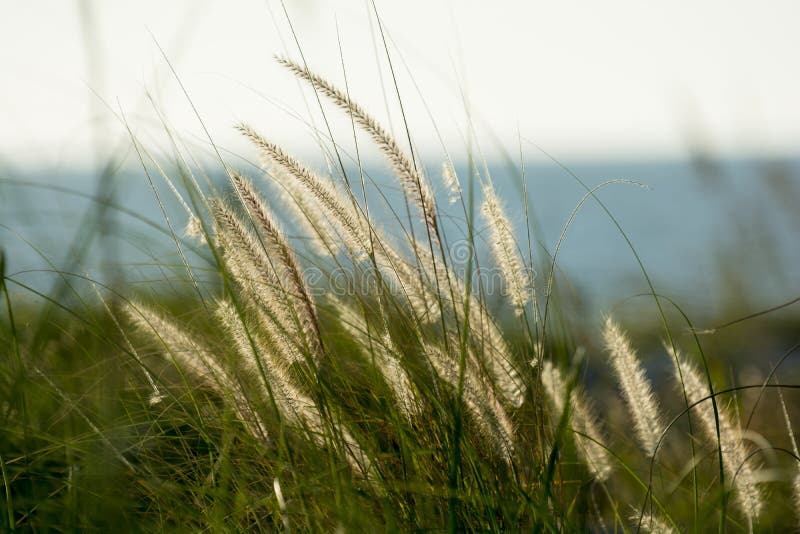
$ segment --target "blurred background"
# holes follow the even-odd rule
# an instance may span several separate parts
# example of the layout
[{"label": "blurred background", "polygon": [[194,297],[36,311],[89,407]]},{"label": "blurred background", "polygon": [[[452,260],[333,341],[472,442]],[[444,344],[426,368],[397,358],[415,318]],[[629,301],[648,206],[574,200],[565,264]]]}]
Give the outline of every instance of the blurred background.
[{"label": "blurred background", "polygon": [[[800,38],[794,27],[800,13],[797,2],[685,2],[657,5],[615,0],[592,6],[582,2],[375,1],[191,1],[118,3],[87,1],[2,2],[0,57],[5,81],[0,86],[0,242],[7,255],[6,271],[45,291],[54,276],[33,271],[58,267],[105,280],[123,277],[130,284],[170,276],[164,272],[175,255],[169,238],[142,217],[164,229],[164,220],[130,136],[136,136],[176,229],[186,222],[153,167],[151,157],[169,173],[176,167],[171,134],[193,167],[219,177],[222,168],[216,149],[228,163],[255,174],[252,150],[231,126],[243,120],[321,170],[329,164],[319,142],[323,119],[315,97],[274,61],[274,54],[304,59],[312,69],[341,86],[405,142],[404,112],[416,152],[440,191],[439,168],[449,155],[464,173],[470,156],[486,164],[521,236],[526,229],[519,169],[525,168],[529,204],[542,250],[552,250],[563,226],[586,190],[563,166],[591,187],[613,179],[633,180],[647,187],[613,183],[598,193],[629,236],[658,291],[675,299],[696,317],[709,321],[754,312],[800,295],[798,224],[800,192],[800,74],[794,65]],[[634,256],[608,215],[592,200],[576,215],[558,261],[572,294],[591,318],[648,289]],[[355,152],[350,124],[342,114],[327,108],[333,136],[351,156]],[[378,183],[392,184],[382,158],[365,142],[358,144],[366,167]],[[375,217],[391,217],[377,208]]]}]

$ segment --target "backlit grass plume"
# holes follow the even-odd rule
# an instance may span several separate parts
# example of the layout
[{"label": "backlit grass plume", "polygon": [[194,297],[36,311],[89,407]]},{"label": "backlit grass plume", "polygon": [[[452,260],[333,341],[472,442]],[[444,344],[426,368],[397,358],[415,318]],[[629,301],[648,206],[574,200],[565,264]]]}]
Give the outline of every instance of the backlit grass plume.
[{"label": "backlit grass plume", "polygon": [[694,410],[707,439],[713,443],[717,443],[717,429],[719,433],[719,444],[726,473],[735,490],[734,496],[741,510],[752,524],[757,521],[764,505],[764,497],[756,477],[755,467],[743,440],[741,429],[733,417],[727,410],[720,406],[716,418],[709,396],[709,387],[702,373],[680,354],[672,353],[675,364],[675,376],[679,387],[684,387],[689,403],[698,403]]},{"label": "backlit grass plume", "polygon": [[296,310],[301,322],[301,329],[312,353],[318,354],[321,350],[321,341],[316,308],[294,252],[286,238],[276,224],[269,210],[260,195],[256,192],[251,183],[238,174],[233,172],[232,179],[234,186],[245,208],[265,239],[268,249],[278,261],[276,275],[287,280],[290,293],[293,297],[293,301],[298,303],[300,309]]},{"label": "backlit grass plume", "polygon": [[510,223],[492,185],[488,185],[484,187],[484,198],[482,209],[489,232],[489,238],[490,248],[503,280],[507,284],[508,294],[517,314],[521,315],[531,298],[532,289],[531,278],[519,252]]},{"label": "backlit grass plume", "polygon": [[574,388],[569,391],[567,382],[557,367],[548,361],[544,361],[541,370],[541,379],[544,390],[553,408],[554,419],[557,421],[568,408],[568,427],[572,428],[575,440],[585,463],[589,470],[598,481],[606,481],[612,472],[612,464],[604,445],[605,441],[599,429],[599,424],[597,418],[580,392]]},{"label": "backlit grass plume", "polygon": [[278,62],[288,68],[299,77],[309,83],[316,89],[332,100],[335,104],[347,112],[372,138],[385,155],[394,168],[404,190],[417,207],[428,228],[431,238],[438,238],[438,232],[435,203],[427,179],[420,171],[417,165],[400,147],[395,139],[363,108],[351,100],[349,96],[321,77],[304,68],[291,60],[283,58],[278,58]]},{"label": "backlit grass plume", "polygon": [[307,198],[314,199],[325,211],[330,220],[341,227],[344,233],[344,242],[352,250],[359,254],[365,254],[369,249],[367,231],[349,200],[344,197],[329,180],[324,179],[302,163],[287,153],[277,145],[265,139],[249,126],[242,124],[237,127],[244,135],[250,139],[260,152],[263,158],[269,161],[273,161],[284,168],[298,183],[305,191]]},{"label": "backlit grass plume", "polygon": [[616,376],[622,394],[632,418],[637,437],[641,446],[648,454],[652,454],[664,428],[661,420],[659,407],[651,386],[634,350],[625,334],[611,317],[607,317],[605,323],[603,334],[606,350],[609,354],[609,360]]},{"label": "backlit grass plume", "polygon": [[462,399],[472,417],[476,427],[486,440],[494,444],[496,452],[509,463],[513,463],[514,444],[514,432],[513,425],[507,413],[498,399],[479,376],[474,358],[468,358],[465,364],[463,376],[459,374],[459,364],[457,360],[437,347],[427,347],[426,351],[435,370],[439,377],[456,391],[462,388]]},{"label": "backlit grass plume", "polygon": [[370,462],[366,454],[345,428],[339,427],[332,433],[327,431],[325,421],[316,403],[296,384],[291,372],[291,361],[283,358],[275,347],[261,339],[256,329],[250,329],[230,303],[220,302],[217,309],[217,316],[232,339],[246,371],[259,382],[258,378],[261,374],[261,391],[264,398],[271,398],[289,423],[308,430],[308,435],[322,446],[326,446],[326,435],[339,435],[342,439],[341,447],[347,460],[357,472],[370,473]]},{"label": "backlit grass plume", "polygon": [[461,188],[459,180],[455,170],[451,162],[445,162],[442,166],[442,180],[448,196],[449,203],[454,204],[458,201],[461,195]]},{"label": "backlit grass plume", "polygon": [[634,512],[630,518],[631,525],[635,531],[639,531],[648,534],[677,534],[679,531],[654,514],[652,513],[648,513],[641,517],[639,513]]},{"label": "backlit grass plume", "polygon": [[[791,445],[791,450],[796,458],[800,458],[800,450],[798,447],[791,421],[785,402],[783,394],[778,389],[782,414],[787,427],[787,431]],[[798,525],[800,525],[800,461],[794,458],[795,468],[795,472],[792,478],[792,494]]]}]

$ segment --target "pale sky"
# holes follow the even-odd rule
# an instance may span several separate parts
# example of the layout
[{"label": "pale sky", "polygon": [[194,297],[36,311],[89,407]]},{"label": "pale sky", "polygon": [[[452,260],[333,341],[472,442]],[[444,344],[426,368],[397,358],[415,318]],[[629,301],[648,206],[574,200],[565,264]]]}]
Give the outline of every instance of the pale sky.
[{"label": "pale sky", "polygon": [[[517,131],[560,159],[684,157],[690,142],[700,141],[715,153],[797,155],[800,148],[800,70],[798,66],[800,4],[795,1],[691,1],[653,2],[610,0],[601,2],[541,1],[375,0],[385,28],[414,142],[425,156],[441,157],[443,152],[428,112],[432,115],[449,151],[455,156],[465,153],[466,113],[460,91],[467,95],[481,147],[491,155],[494,135],[512,154],[518,151]],[[271,59],[275,53],[300,58],[279,0],[202,1],[190,0],[91,1],[91,17],[81,17],[81,1],[0,0],[0,164],[37,168],[84,166],[93,163],[92,135],[97,133],[104,151],[126,131],[101,101],[124,113],[134,130],[153,153],[169,153],[155,110],[144,97],[147,90],[184,141],[197,142],[198,158],[207,148],[199,124],[158,49],[156,40],[170,59],[216,143],[240,153],[249,152],[231,126],[243,119],[296,154],[315,151],[303,94],[320,126],[317,102]],[[342,60],[337,42],[337,23],[350,94],[399,135],[401,117],[370,3],[362,0],[286,0],[287,7],[310,68],[343,86]],[[335,134],[342,143],[353,137],[340,112],[328,106]]]}]

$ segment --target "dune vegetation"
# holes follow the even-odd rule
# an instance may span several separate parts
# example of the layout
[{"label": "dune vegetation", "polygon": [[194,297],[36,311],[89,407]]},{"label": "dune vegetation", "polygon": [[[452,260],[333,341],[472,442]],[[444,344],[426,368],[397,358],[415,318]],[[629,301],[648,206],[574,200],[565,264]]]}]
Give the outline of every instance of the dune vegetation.
[{"label": "dune vegetation", "polygon": [[[348,94],[302,64],[282,58],[277,61],[368,136],[384,157],[406,204],[395,208],[391,226],[372,217],[362,172],[345,169],[335,143],[329,148],[339,166],[322,173],[299,160],[255,124],[236,125],[261,163],[258,173],[226,162],[223,187],[191,169],[175,145],[178,173],[167,172],[133,133],[130,139],[151,181],[178,199],[185,212],[164,214],[164,237],[173,241],[182,264],[174,268],[189,288],[182,299],[163,298],[139,285],[107,284],[53,267],[62,289],[58,296],[37,291],[3,271],[0,465],[2,469],[2,527],[34,531],[416,531],[629,532],[782,531],[797,527],[800,510],[800,461],[791,420],[794,385],[779,382],[778,363],[764,381],[739,385],[729,380],[727,365],[708,333],[699,332],[677,304],[657,292],[642,266],[656,327],[633,336],[613,315],[583,319],[602,328],[582,328],[559,298],[558,251],[570,223],[551,250],[515,227],[483,161],[471,160],[464,176],[450,160],[429,176],[418,158]],[[17,304],[14,296],[26,291],[40,299],[37,306]],[[448,212],[462,221],[457,235],[441,221]],[[188,249],[205,256],[207,263],[195,266]],[[584,202],[603,204],[588,186]]]}]

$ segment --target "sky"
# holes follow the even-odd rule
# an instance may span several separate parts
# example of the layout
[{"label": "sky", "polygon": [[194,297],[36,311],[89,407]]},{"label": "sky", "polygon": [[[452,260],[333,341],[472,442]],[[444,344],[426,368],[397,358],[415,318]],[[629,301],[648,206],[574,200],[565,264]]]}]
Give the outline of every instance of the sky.
[{"label": "sky", "polygon": [[[717,154],[796,156],[800,147],[800,72],[795,59],[800,46],[800,4],[795,1],[753,2],[704,0],[664,2],[609,0],[603,2],[539,1],[375,0],[402,102],[400,107],[372,4],[362,0],[286,0],[285,7],[277,0],[204,1],[190,0],[119,2],[50,0],[0,0],[0,163],[20,168],[71,168],[92,165],[110,151],[130,145],[127,126],[150,152],[163,156],[170,152],[162,121],[166,121],[200,159],[214,159],[209,136],[224,154],[248,154],[247,146],[232,127],[243,120],[296,154],[314,154],[319,140],[312,127],[325,128],[316,98],[272,59],[275,54],[299,59],[298,42],[310,68],[344,88],[399,137],[405,140],[404,113],[417,151],[424,157],[462,157],[472,145],[490,157],[500,151],[551,154],[563,160],[683,158],[694,148]],[[335,139],[353,149],[351,128],[340,112],[323,102]]]}]

